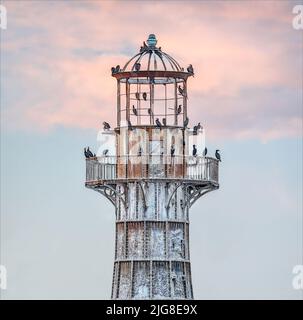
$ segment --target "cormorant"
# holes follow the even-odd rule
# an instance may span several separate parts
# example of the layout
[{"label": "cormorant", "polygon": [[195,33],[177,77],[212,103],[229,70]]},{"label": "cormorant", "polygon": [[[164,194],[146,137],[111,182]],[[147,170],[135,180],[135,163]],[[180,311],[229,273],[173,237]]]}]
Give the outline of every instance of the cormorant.
[{"label": "cormorant", "polygon": [[90,150],[88,146],[87,148],[87,154],[89,158],[93,157],[94,156],[92,152]]},{"label": "cormorant", "polygon": [[86,148],[84,148],[84,154],[86,158],[89,158],[89,156],[86,150]]},{"label": "cormorant", "polygon": [[103,124],[103,129],[105,130],[109,130],[110,128],[110,127],[109,123],[108,123],[104,121]]},{"label": "cormorant", "polygon": [[130,120],[127,120],[128,124],[128,127],[132,132],[133,128]]},{"label": "cormorant", "polygon": [[175,147],[172,143],[170,153],[171,153],[171,157],[173,157],[175,152]]},{"label": "cormorant", "polygon": [[203,153],[204,158],[207,154],[207,150],[208,152],[207,147],[205,147]]},{"label": "cormorant", "polygon": [[103,152],[103,155],[106,156],[107,156],[109,150],[107,149],[106,148]]},{"label": "cormorant", "polygon": [[216,159],[220,161],[221,163],[221,157],[219,151],[221,151],[217,149],[215,153],[215,155]]},{"label": "cormorant", "polygon": [[183,123],[184,128],[188,128],[187,127],[189,123],[189,119],[187,116],[185,120],[184,121],[184,125]]},{"label": "cormorant", "polygon": [[177,110],[177,114],[180,114],[182,111],[182,105],[179,105]]},{"label": "cormorant", "polygon": [[187,67],[187,71],[192,74],[194,74],[194,70],[192,65],[191,64]]},{"label": "cormorant", "polygon": [[132,111],[135,116],[138,116],[137,110],[133,104],[132,109]]},{"label": "cormorant", "polygon": [[196,145],[193,145],[193,149],[192,154],[193,156],[197,156],[197,150]]},{"label": "cormorant", "polygon": [[156,118],[156,122],[155,120],[157,127],[161,128],[162,127],[161,123],[158,118]]},{"label": "cormorant", "polygon": [[138,62],[134,64],[136,65],[134,67],[136,71],[139,71],[141,66],[142,65]]},{"label": "cormorant", "polygon": [[147,93],[145,92],[144,91],[142,95],[144,100],[146,101],[147,99]]}]

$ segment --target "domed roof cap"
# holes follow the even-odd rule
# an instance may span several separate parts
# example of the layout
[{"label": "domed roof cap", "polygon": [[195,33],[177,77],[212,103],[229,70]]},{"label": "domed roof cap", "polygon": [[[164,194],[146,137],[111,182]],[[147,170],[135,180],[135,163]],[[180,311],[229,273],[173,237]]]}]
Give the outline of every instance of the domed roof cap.
[{"label": "domed roof cap", "polygon": [[121,72],[144,71],[184,71],[176,60],[166,53],[161,50],[161,47],[156,47],[157,43],[156,35],[150,34],[146,42],[144,41],[139,53],[132,57],[124,66],[121,70]]}]

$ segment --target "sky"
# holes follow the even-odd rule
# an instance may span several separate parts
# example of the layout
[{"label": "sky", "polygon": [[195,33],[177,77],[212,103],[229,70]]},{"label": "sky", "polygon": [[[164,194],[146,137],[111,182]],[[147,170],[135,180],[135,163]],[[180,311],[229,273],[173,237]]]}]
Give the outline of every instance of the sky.
[{"label": "sky", "polygon": [[189,64],[194,65],[195,75],[188,83],[190,127],[199,119],[206,129],[208,153],[213,154],[215,149],[220,149],[223,161],[220,166],[220,189],[201,198],[191,209],[190,244],[194,295],[196,299],[303,299],[302,291],[292,289],[293,267],[302,263],[302,71],[303,31],[292,28],[293,7],[303,1],[186,1],[134,1],[0,1],[7,8],[8,20],[7,29],[1,31],[1,264],[6,266],[8,274],[8,289],[0,292],[2,299],[106,299],[110,297],[114,251],[114,209],[107,200],[84,187],[85,171],[83,147],[89,145],[94,149],[97,145],[97,133],[104,120],[114,124],[116,108],[116,83],[109,72],[112,66],[124,63],[137,52],[150,33],[156,34],[159,46],[185,67]]}]

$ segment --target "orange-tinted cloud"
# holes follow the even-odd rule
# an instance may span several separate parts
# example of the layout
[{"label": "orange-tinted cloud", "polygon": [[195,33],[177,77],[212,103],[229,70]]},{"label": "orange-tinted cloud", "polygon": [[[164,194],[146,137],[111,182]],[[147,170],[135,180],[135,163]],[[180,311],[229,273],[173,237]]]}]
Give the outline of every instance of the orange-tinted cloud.
[{"label": "orange-tinted cloud", "polygon": [[201,118],[211,137],[247,139],[256,138],[264,141],[286,137],[293,137],[300,134],[300,108],[302,101],[299,95],[302,78],[300,67],[302,63],[302,49],[299,32],[291,28],[292,6],[287,2],[218,2],[194,1],[187,5],[180,1],[143,1],[123,1],[30,2],[5,1],[8,11],[8,30],[2,33],[1,48],[4,59],[1,73],[4,78],[3,120],[10,129],[49,130],[57,126],[84,128],[98,128],[104,119],[115,122],[115,81],[110,75],[110,67],[117,64],[123,65],[136,52],[149,33],[155,33],[163,50],[172,55],[185,67],[190,63],[194,65],[196,76],[189,83],[189,93],[190,113],[193,119]]}]

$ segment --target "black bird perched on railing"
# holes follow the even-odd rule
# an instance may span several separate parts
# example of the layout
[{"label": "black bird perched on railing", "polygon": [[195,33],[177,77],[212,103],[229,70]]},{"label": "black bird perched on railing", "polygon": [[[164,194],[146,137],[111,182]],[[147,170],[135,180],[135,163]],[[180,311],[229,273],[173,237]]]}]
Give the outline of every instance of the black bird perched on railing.
[{"label": "black bird perched on railing", "polygon": [[136,71],[139,71],[141,67],[141,65],[138,61],[137,63],[135,63],[134,67]]},{"label": "black bird perched on railing", "polygon": [[197,135],[198,130],[201,129],[201,125],[199,121],[198,125],[194,126],[193,129],[193,135]]},{"label": "black bird perched on railing", "polygon": [[120,67],[118,64],[116,67],[112,67],[111,70],[112,74],[118,73],[120,71]]},{"label": "black bird perched on railing", "polygon": [[167,125],[166,118],[163,118],[162,121],[163,125],[166,126]]},{"label": "black bird perched on railing", "polygon": [[93,153],[90,151],[89,147],[87,147],[87,151],[86,151],[89,158],[94,157]]},{"label": "black bird perched on railing", "polygon": [[105,156],[107,156],[107,155],[109,151],[108,149],[105,149],[102,154]]},{"label": "black bird perched on railing", "polygon": [[145,92],[143,92],[142,96],[145,101],[147,100],[147,93]]},{"label": "black bird perched on railing", "polygon": [[208,152],[207,147],[205,147],[203,153],[204,158],[207,154],[207,150]]},{"label": "black bird perched on railing", "polygon": [[184,121],[184,125],[183,123],[184,128],[188,128],[187,127],[189,123],[189,119],[187,116],[185,120]]},{"label": "black bird perched on railing", "polygon": [[158,118],[156,118],[156,122],[155,120],[157,127],[161,128],[162,127],[161,123]]},{"label": "black bird perched on railing", "polygon": [[219,152],[221,151],[217,149],[215,153],[215,155],[216,159],[220,161],[221,163],[221,156]]},{"label": "black bird perched on railing", "polygon": [[171,153],[171,157],[173,157],[175,152],[175,147],[172,143],[170,153]]},{"label": "black bird perched on railing", "polygon": [[105,130],[109,130],[110,128],[110,127],[109,123],[108,123],[104,121],[103,124],[103,129]]},{"label": "black bird perched on railing", "polygon": [[191,64],[187,67],[187,71],[192,74],[194,74],[194,70],[192,65]]},{"label": "black bird perched on railing", "polygon": [[182,105],[179,105],[177,109],[177,114],[180,114],[182,111]]},{"label": "black bird perched on railing", "polygon": [[140,100],[140,96],[139,92],[136,92],[135,95],[136,99],[139,100]]},{"label": "black bird perched on railing", "polygon": [[193,149],[192,154],[195,158],[197,155],[197,150],[196,145],[193,145]]},{"label": "black bird perched on railing", "polygon": [[132,109],[132,111],[135,116],[138,116],[138,114],[137,110],[133,104]]},{"label": "black bird perched on railing", "polygon": [[87,152],[86,148],[84,148],[84,154],[87,160],[89,157],[89,156]]},{"label": "black bird perched on railing", "polygon": [[128,127],[132,132],[133,128],[130,120],[127,120],[128,124]]}]

